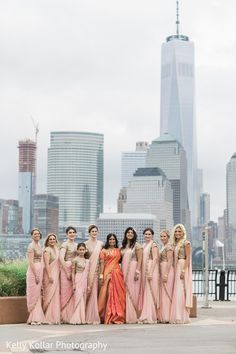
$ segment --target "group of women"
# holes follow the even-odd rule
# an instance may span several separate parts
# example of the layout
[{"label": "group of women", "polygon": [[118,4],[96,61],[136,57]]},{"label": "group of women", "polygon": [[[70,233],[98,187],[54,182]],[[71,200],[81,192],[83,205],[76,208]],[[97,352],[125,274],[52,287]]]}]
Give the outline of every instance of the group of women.
[{"label": "group of women", "polygon": [[189,323],[189,313],[192,303],[191,254],[191,247],[186,238],[186,232],[183,224],[177,224],[173,230],[173,244],[170,243],[170,234],[167,230],[163,230],[160,235],[162,246],[160,250],[154,239],[154,232],[150,227],[143,231],[145,243],[141,245],[137,240],[137,234],[134,228],[130,227],[125,230],[121,248],[118,247],[118,241],[116,235],[112,233],[108,235],[104,246],[97,238],[99,229],[94,224],[89,227],[89,239],[84,243],[75,244],[76,229],[71,226],[66,229],[67,239],[60,247],[56,235],[52,233],[47,236],[43,250],[39,242],[42,236],[40,230],[34,228],[31,233],[32,239],[27,252],[29,263],[27,274],[27,304],[29,313],[28,324],[57,324],[61,323],[80,324],[91,324],[154,323]]}]

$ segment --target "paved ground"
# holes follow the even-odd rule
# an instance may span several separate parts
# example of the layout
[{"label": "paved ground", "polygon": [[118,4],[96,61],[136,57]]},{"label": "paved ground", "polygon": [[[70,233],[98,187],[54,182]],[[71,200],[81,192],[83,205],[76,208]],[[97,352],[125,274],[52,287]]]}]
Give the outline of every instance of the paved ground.
[{"label": "paved ground", "polygon": [[68,325],[54,326],[29,326],[24,324],[12,325],[0,325],[0,353],[5,354],[13,353],[30,354],[34,353],[57,354],[63,353],[74,354],[81,351],[84,353],[112,353],[159,354],[190,354],[232,354],[236,354],[236,301],[229,302],[210,302],[210,309],[203,309],[199,303],[198,316],[196,319],[192,319],[192,323],[187,325],[166,325],[162,324],[152,325],[112,325],[108,326],[104,325],[93,326],[89,325],[79,326]]}]

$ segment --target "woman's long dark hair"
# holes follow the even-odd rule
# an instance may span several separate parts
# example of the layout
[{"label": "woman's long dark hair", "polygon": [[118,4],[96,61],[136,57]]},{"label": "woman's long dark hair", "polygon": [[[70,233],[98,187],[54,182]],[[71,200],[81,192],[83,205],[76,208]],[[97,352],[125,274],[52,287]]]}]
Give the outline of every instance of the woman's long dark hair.
[{"label": "woman's long dark hair", "polygon": [[130,240],[130,248],[133,248],[135,244],[137,239],[137,235],[136,230],[132,227],[128,227],[125,231],[124,233],[124,237],[122,243],[122,249],[126,248],[128,242],[127,235],[128,231],[133,231],[134,235],[133,239]]},{"label": "woman's long dark hair", "polygon": [[105,249],[108,249],[110,247],[109,242],[110,238],[113,237],[115,238],[116,242],[115,248],[118,248],[118,241],[117,236],[113,233],[109,233],[107,236],[106,242],[104,246]]}]

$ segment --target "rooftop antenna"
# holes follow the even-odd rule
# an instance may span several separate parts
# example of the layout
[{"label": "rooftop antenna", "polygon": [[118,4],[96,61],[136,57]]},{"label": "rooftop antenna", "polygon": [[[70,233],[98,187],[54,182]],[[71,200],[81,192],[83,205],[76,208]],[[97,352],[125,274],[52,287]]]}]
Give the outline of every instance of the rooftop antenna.
[{"label": "rooftop antenna", "polygon": [[37,136],[39,132],[39,123],[35,123],[34,119],[31,115],[31,120],[35,129],[35,142],[37,146]]},{"label": "rooftop antenna", "polygon": [[179,16],[179,1],[177,0],[176,3],[176,33],[178,37],[179,35],[179,23],[180,25]]}]

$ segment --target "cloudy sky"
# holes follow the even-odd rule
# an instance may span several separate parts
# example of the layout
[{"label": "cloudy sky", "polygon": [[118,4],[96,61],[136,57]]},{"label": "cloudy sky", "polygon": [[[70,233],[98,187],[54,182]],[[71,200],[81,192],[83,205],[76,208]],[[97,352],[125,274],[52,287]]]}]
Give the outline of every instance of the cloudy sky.
[{"label": "cloudy sky", "polygon": [[[0,198],[17,198],[18,176],[17,172],[18,160],[17,140],[34,137],[34,127],[30,117],[39,123],[38,148],[38,193],[46,192],[47,152],[49,145],[50,131],[65,130],[90,131],[104,133],[105,139],[105,211],[114,211],[118,192],[120,187],[120,156],[122,151],[134,151],[136,141],[145,140],[150,142],[159,135],[160,107],[160,67],[161,45],[168,35],[175,33],[175,0],[0,0],[0,115],[1,119],[0,140],[1,162],[0,183]],[[195,43],[197,132],[198,142],[198,163],[204,172],[204,191],[211,194],[211,217],[215,220],[222,214],[225,207],[225,174],[226,164],[236,149],[236,49],[235,26],[236,0],[180,0],[181,33],[187,35]]]}]

